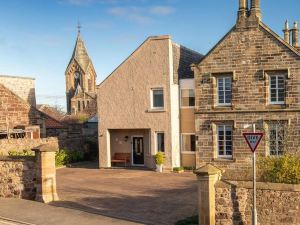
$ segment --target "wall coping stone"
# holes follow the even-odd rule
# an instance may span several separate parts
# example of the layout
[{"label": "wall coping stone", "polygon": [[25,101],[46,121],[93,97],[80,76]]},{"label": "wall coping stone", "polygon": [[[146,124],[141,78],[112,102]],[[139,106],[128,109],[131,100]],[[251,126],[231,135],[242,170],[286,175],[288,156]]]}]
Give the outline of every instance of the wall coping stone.
[{"label": "wall coping stone", "polygon": [[39,146],[32,149],[32,151],[39,152],[57,152],[58,150],[57,146],[50,144],[42,144],[44,145],[39,145]]},{"label": "wall coping stone", "polygon": [[[256,184],[256,188],[259,190],[268,190],[283,191],[300,192],[300,184],[289,184],[279,183],[261,182],[257,182]],[[217,188],[226,188],[235,187],[239,188],[252,189],[253,187],[253,182],[251,181],[227,181],[222,180],[222,181],[217,182],[215,186]]]},{"label": "wall coping stone", "polygon": [[0,156],[0,161],[4,161],[19,162],[34,161],[35,161],[35,156]]},{"label": "wall coping stone", "polygon": [[196,174],[198,176],[214,175],[218,174],[220,175],[225,171],[217,167],[212,165],[213,164],[207,164],[193,171],[195,175]]}]

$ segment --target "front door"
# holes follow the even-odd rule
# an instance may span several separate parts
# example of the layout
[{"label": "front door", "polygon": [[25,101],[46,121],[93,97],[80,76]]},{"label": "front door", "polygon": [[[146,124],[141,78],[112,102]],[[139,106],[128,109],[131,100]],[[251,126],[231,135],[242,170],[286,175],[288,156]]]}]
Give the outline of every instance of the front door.
[{"label": "front door", "polygon": [[144,152],[143,137],[133,137],[133,149],[132,147],[133,153],[133,165],[144,165]]}]

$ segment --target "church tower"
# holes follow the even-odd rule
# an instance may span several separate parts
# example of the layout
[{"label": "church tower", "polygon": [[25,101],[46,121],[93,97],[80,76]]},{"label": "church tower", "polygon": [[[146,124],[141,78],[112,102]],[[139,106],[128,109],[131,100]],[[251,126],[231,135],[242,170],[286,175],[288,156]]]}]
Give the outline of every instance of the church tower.
[{"label": "church tower", "polygon": [[89,111],[89,114],[92,114],[88,108],[94,108],[96,114],[96,76],[97,76],[91,60],[89,56],[80,32],[80,26],[78,26],[78,32],[76,41],[72,56],[65,72],[66,85],[66,89],[67,109],[68,114],[74,114],[85,113],[85,111]]}]

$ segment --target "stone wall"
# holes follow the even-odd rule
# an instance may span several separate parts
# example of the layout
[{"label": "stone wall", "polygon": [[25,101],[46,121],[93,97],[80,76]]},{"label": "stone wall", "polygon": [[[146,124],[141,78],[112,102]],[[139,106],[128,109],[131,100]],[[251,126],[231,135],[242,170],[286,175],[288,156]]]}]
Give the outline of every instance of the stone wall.
[{"label": "stone wall", "polygon": [[36,180],[36,167],[35,162],[33,156],[32,159],[20,159],[0,158],[0,197],[9,198],[20,198],[33,200],[36,195],[36,190],[35,186]]},{"label": "stone wall", "polygon": [[0,83],[17,95],[25,101],[29,103],[30,105],[34,106],[36,105],[35,90],[35,80],[34,78],[22,77],[12,76],[8,76],[0,75]]},{"label": "stone wall", "polygon": [[57,146],[59,150],[60,149],[77,150],[79,150],[77,151],[83,150],[84,140],[86,140],[82,137],[63,138],[51,137],[52,138],[31,139],[0,139],[0,155],[8,155],[9,150],[10,151],[14,151],[21,152],[25,150],[29,150],[38,146],[45,144],[49,144]]},{"label": "stone wall", "polygon": [[[278,225],[293,225],[300,224],[300,185],[279,184],[273,183],[257,183],[257,202],[258,224],[265,225],[275,224]],[[228,225],[237,224],[245,225],[247,224],[251,224],[252,208],[252,182],[239,182],[227,181],[225,182],[221,181],[216,183],[216,192],[215,196],[216,212],[216,224]]]}]

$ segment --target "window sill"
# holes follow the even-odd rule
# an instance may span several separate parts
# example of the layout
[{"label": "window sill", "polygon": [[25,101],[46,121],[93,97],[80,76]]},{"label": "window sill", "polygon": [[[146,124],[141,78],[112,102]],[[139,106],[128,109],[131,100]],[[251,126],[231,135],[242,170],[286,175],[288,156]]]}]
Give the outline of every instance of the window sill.
[{"label": "window sill", "polygon": [[236,159],[230,158],[213,158],[212,161],[215,162],[222,162],[229,163],[236,162]]},{"label": "window sill", "polygon": [[167,111],[164,109],[149,109],[145,111],[148,113],[162,113]]},{"label": "window sill", "polygon": [[226,109],[226,110],[234,108],[233,107],[233,105],[215,105],[214,104],[213,109]]},{"label": "window sill", "polygon": [[281,104],[273,104],[269,103],[267,106],[268,109],[282,109],[286,108],[286,104],[285,103]]},{"label": "window sill", "polygon": [[193,151],[181,151],[181,154],[185,154],[194,155],[197,153]]}]

